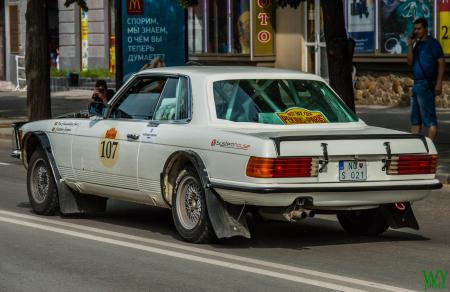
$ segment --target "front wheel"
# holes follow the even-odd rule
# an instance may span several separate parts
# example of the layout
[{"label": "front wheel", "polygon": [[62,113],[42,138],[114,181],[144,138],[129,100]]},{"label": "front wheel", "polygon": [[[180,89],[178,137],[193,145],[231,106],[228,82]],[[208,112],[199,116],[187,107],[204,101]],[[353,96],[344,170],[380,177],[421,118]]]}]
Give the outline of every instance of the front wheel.
[{"label": "front wheel", "polygon": [[195,170],[191,167],[187,167],[178,174],[176,181],[176,184],[172,198],[172,214],[175,226],[178,232],[183,239],[189,242],[198,243],[206,243],[215,239],[214,231],[208,216],[206,202],[205,193]]},{"label": "front wheel", "polygon": [[34,212],[40,215],[54,215],[59,209],[59,202],[57,188],[53,175],[52,169],[46,156],[42,149],[39,148],[32,154],[27,172],[27,188],[29,200],[32,208]]},{"label": "front wheel", "polygon": [[359,235],[374,236],[378,235],[386,231],[389,226],[384,219],[379,208],[375,208],[377,209],[344,211],[337,214],[337,217],[339,221],[344,230],[351,234]]}]

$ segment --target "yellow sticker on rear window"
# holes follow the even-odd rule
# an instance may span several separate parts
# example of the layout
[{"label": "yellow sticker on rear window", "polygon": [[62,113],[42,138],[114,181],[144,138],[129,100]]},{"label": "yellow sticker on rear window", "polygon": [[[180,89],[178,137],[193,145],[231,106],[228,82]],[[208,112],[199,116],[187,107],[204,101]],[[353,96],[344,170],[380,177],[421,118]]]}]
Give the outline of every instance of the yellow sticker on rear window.
[{"label": "yellow sticker on rear window", "polygon": [[288,125],[293,124],[306,124],[325,123],[329,123],[328,119],[325,116],[322,112],[318,111],[310,111],[306,109],[302,108],[292,108],[282,112],[278,112],[276,113],[283,123]]}]

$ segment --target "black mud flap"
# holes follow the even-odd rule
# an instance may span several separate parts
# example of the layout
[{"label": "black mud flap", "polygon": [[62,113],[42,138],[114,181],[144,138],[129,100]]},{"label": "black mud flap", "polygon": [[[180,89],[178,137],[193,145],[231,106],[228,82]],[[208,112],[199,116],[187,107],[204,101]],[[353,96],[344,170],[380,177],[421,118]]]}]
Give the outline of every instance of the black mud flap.
[{"label": "black mud flap", "polygon": [[408,202],[399,202],[401,203],[385,204],[381,205],[380,208],[382,214],[386,222],[391,228],[396,229],[400,228],[407,227],[417,230],[419,229],[418,223],[415,217],[410,203]]},{"label": "black mud flap", "polygon": [[83,194],[79,194],[72,190],[63,182],[58,182],[58,189],[60,212],[64,215],[68,215],[88,213],[94,213],[105,212],[106,208],[107,199],[101,197]]},{"label": "black mud flap", "polygon": [[245,215],[243,212],[243,206],[229,204],[223,201],[214,191],[209,188],[205,189],[207,207],[210,220],[215,232],[217,238],[228,238],[237,236],[241,236],[247,238],[251,238]]}]

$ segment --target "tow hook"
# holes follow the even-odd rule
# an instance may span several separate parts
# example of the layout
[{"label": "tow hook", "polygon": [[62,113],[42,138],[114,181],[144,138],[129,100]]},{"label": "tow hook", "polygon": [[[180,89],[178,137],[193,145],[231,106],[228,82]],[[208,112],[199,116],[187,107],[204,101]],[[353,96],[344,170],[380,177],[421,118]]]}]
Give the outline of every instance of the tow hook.
[{"label": "tow hook", "polygon": [[319,163],[321,165],[319,169],[319,173],[322,173],[325,169],[329,162],[327,147],[328,144],[326,143],[321,143],[321,147],[323,148],[323,152],[324,160],[320,160]]},{"label": "tow hook", "polygon": [[390,162],[392,158],[391,151],[390,142],[384,142],[383,145],[384,145],[386,149],[387,159],[383,159],[383,162],[384,164],[382,168],[382,171],[385,171],[389,165],[389,161]]},{"label": "tow hook", "polygon": [[400,202],[398,203],[394,203],[394,205],[397,209],[401,211],[405,211],[406,209],[406,207],[404,203]]}]

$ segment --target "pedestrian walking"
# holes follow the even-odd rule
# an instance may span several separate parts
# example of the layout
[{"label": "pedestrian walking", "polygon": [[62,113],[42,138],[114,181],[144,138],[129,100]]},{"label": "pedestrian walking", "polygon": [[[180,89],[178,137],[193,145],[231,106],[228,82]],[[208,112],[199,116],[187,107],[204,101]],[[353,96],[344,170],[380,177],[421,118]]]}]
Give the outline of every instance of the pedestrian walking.
[{"label": "pedestrian walking", "polygon": [[412,67],[414,78],[413,94],[411,100],[411,113],[410,118],[412,127],[411,132],[415,134],[421,133],[423,126],[428,128],[427,135],[430,139],[434,140],[437,134],[437,125],[438,125],[435,106],[435,96],[442,94],[442,83],[445,67],[445,62],[442,47],[436,39],[428,35],[428,25],[427,20],[422,17],[414,21],[414,27],[413,32],[408,39],[408,52],[407,61]]}]

